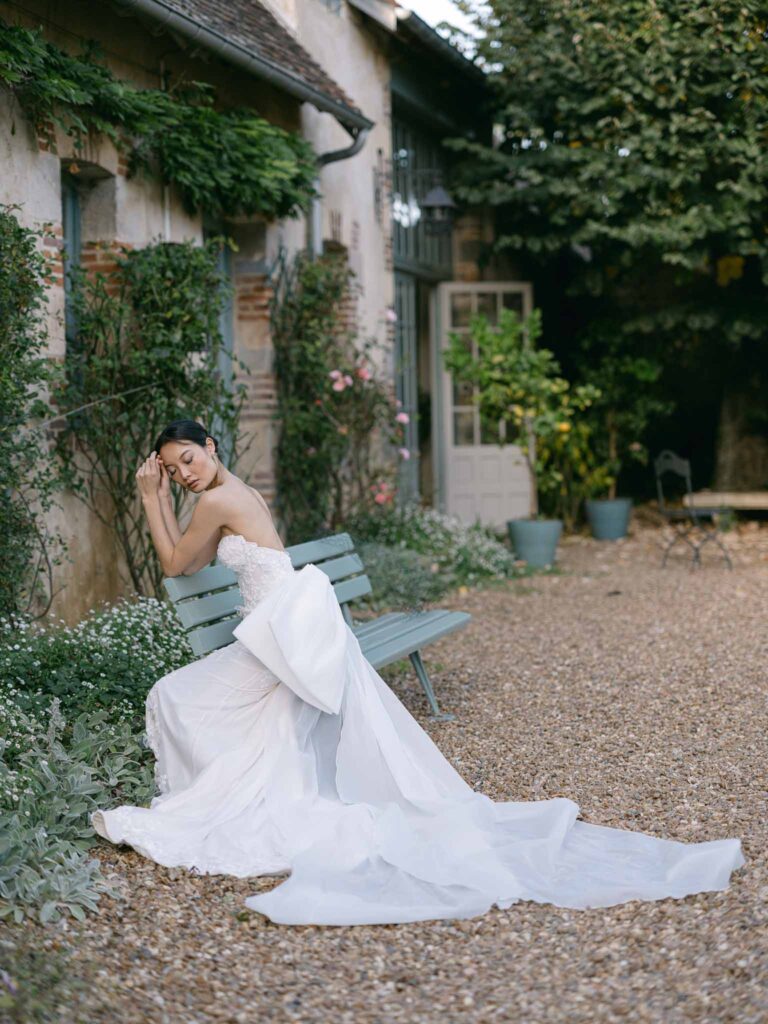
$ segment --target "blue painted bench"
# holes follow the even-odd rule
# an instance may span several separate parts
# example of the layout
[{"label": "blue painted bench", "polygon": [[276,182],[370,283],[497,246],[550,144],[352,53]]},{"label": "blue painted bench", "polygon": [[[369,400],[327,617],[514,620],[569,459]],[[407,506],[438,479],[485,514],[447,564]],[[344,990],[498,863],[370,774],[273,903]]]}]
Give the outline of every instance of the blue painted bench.
[{"label": "blue painted bench", "polygon": [[[353,630],[368,661],[377,669],[408,656],[427,698],[433,717],[449,721],[454,715],[441,712],[420,652],[426,645],[467,625],[471,619],[469,613],[439,609],[410,612],[394,612],[356,623],[353,619],[348,603],[371,592],[372,588],[352,539],[346,532],[286,548],[296,570],[311,562],[327,574],[332,583],[345,620]],[[195,655],[202,656],[234,641],[233,630],[242,619],[234,609],[243,602],[234,572],[222,564],[215,563],[189,576],[165,578],[163,582]]]}]

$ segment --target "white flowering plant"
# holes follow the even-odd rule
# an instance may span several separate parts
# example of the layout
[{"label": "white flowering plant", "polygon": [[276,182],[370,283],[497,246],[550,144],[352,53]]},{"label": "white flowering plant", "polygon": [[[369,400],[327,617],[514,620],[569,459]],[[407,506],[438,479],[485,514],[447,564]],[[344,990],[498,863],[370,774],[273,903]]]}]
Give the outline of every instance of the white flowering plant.
[{"label": "white flowering plant", "polygon": [[463,585],[473,585],[484,579],[519,575],[512,552],[488,529],[478,524],[467,526],[457,518],[414,503],[399,505],[387,505],[359,516],[347,523],[348,531],[359,541],[374,541],[394,548],[410,550],[429,557],[444,590]]},{"label": "white flowering plant", "polygon": [[[195,658],[171,606],[155,598],[141,597],[100,606],[73,627],[63,624],[39,625],[26,618],[0,616],[0,678],[14,689],[13,702],[33,715],[53,697],[58,697],[65,713],[109,708],[113,717],[142,716],[147,692],[157,679]],[[0,686],[0,706],[7,690]]]},{"label": "white flowering plant", "polygon": [[72,628],[57,622],[46,627],[22,617],[0,617],[0,916],[19,921],[34,915],[42,922],[54,921],[65,912],[81,919],[110,888],[100,874],[98,862],[87,853],[97,839],[89,821],[90,811],[116,803],[148,804],[155,790],[152,756],[143,733],[145,698],[154,681],[194,658],[171,607],[153,598],[139,598],[97,608]]}]

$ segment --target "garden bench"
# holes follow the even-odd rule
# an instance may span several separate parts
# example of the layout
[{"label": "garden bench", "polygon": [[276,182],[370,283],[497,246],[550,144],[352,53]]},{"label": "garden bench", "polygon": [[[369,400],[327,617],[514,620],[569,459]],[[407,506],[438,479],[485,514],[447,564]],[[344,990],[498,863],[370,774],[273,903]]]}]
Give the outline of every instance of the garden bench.
[{"label": "garden bench", "polygon": [[[472,617],[468,613],[439,609],[410,612],[392,612],[370,620],[354,622],[349,606],[350,602],[372,592],[372,588],[352,539],[346,532],[286,548],[295,570],[311,563],[326,573],[332,583],[345,620],[357,637],[364,655],[375,670],[408,656],[423,689],[434,717],[450,721],[454,716],[440,711],[434,691],[420,653],[426,645],[467,625]],[[199,657],[234,641],[233,631],[242,619],[234,609],[243,602],[235,573],[223,564],[213,564],[191,575],[163,579],[164,587],[187,634],[193,652]]]}]

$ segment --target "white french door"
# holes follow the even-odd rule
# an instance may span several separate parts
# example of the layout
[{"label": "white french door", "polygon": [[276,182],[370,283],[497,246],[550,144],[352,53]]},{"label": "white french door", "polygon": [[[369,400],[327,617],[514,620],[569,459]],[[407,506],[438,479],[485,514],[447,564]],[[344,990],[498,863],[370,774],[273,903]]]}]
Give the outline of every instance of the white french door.
[{"label": "white french door", "polygon": [[470,320],[474,313],[484,314],[492,325],[497,323],[501,308],[513,309],[524,318],[532,310],[532,285],[526,282],[445,282],[438,286],[435,332],[438,356],[435,360],[435,394],[440,400],[434,404],[433,428],[440,441],[435,468],[443,510],[469,524],[478,520],[488,526],[503,527],[508,519],[528,516],[533,508],[530,476],[522,451],[513,443],[499,445],[503,423],[490,428],[482,423],[471,385],[458,384],[444,366],[442,354],[448,346],[450,332],[462,336],[476,355],[476,345],[469,333]]}]

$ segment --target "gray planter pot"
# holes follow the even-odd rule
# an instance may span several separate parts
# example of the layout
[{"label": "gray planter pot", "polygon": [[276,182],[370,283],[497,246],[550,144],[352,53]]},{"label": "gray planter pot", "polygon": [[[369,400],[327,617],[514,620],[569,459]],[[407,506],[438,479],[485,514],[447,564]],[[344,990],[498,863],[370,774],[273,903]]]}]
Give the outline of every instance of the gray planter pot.
[{"label": "gray planter pot", "polygon": [[511,542],[517,558],[526,562],[529,567],[542,568],[554,564],[558,542],[562,531],[563,522],[559,519],[547,520],[520,519],[507,521],[507,525]]},{"label": "gray planter pot", "polygon": [[631,498],[615,498],[617,499],[586,500],[586,514],[594,538],[601,540],[615,540],[624,537],[627,533],[632,504]]}]

